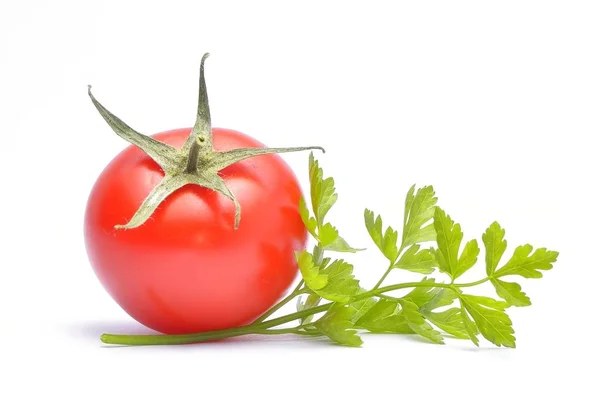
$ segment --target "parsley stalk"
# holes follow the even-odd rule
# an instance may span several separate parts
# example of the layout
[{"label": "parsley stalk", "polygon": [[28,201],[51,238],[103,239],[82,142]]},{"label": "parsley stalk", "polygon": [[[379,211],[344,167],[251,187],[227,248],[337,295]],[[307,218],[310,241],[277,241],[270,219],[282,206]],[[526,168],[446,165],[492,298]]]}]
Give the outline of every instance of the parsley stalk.
[{"label": "parsley stalk", "polygon": [[298,296],[307,292],[303,288],[304,284],[304,280],[302,279],[291,293],[271,308],[255,321],[254,323],[258,323],[263,321],[273,314],[285,305]]},{"label": "parsley stalk", "polygon": [[[271,328],[282,325],[326,311],[334,304],[330,303],[290,314],[264,322],[262,321],[278,309],[298,295],[292,296],[288,296],[266,313],[260,319],[249,325],[241,327],[193,334],[171,335],[137,335],[105,334],[101,335],[101,341],[107,344],[126,345],[168,345],[197,343],[211,341],[252,334],[307,334],[301,331],[302,326],[287,329],[269,330]],[[355,297],[356,302],[391,291],[402,289],[418,287],[449,287],[450,285],[437,283],[417,282],[392,285],[367,292]],[[291,293],[294,294],[300,285]]]},{"label": "parsley stalk", "polygon": [[[290,314],[264,322],[265,319],[302,292],[298,289],[303,285],[302,280],[292,293],[272,308],[254,323],[243,327],[192,334],[172,335],[137,335],[105,334],[101,335],[101,341],[107,344],[126,345],[165,345],[188,344],[219,340],[239,336],[253,334],[267,335],[271,334],[297,334],[304,335],[308,333],[301,330],[305,325],[285,329],[269,330],[272,328],[327,311],[335,303],[329,303]],[[488,278],[479,281],[463,284],[449,284],[425,281],[396,284],[374,289],[357,296],[352,303],[375,297],[380,297],[399,302],[399,298],[383,295],[387,292],[412,288],[444,288],[455,289],[477,285]]]}]

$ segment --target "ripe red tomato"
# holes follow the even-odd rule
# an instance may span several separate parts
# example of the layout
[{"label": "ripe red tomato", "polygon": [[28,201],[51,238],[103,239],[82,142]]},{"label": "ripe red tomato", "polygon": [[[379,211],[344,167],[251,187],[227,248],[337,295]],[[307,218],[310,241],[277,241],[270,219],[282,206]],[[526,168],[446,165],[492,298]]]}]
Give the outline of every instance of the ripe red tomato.
[{"label": "ripe red tomato", "polygon": [[[269,308],[287,291],[298,272],[294,252],[304,249],[308,235],[298,212],[301,189],[295,175],[278,154],[268,154],[238,162],[222,170],[220,174],[240,203],[242,215],[239,229],[234,229],[234,205],[231,200],[212,190],[193,185],[186,185],[165,199],[146,223],[136,229],[116,230],[114,225],[126,223],[149,193],[164,176],[163,170],[148,156],[136,147],[130,146],[114,158],[98,178],[88,200],[85,218],[85,242],[92,266],[102,284],[118,304],[132,317],[149,328],[168,334],[177,334],[229,328],[249,323]],[[213,128],[213,146],[217,152],[244,147],[264,147],[261,143],[237,131]],[[192,129],[178,129],[154,135],[155,139],[176,147],[182,146]]]}]

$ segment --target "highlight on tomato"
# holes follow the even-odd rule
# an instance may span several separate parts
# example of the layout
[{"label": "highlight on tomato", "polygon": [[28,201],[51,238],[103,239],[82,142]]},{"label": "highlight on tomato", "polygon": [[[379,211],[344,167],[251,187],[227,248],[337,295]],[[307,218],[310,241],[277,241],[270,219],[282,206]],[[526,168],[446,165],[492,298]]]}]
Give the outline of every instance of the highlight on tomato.
[{"label": "highlight on tomato", "polygon": [[235,130],[212,127],[204,74],[205,54],[201,60],[197,116],[193,127],[168,131],[149,136],[138,133],[100,104],[88,88],[89,95],[96,109],[116,134],[131,144],[112,159],[98,177],[89,196],[85,214],[84,231],[86,249],[95,274],[113,299],[133,318],[151,329],[167,334],[181,334],[231,328],[250,323],[276,303],[287,291],[299,272],[295,253],[305,248],[309,236],[297,208],[302,196],[300,185],[293,171],[277,153],[316,149],[324,151],[321,147],[267,148],[259,141]]}]

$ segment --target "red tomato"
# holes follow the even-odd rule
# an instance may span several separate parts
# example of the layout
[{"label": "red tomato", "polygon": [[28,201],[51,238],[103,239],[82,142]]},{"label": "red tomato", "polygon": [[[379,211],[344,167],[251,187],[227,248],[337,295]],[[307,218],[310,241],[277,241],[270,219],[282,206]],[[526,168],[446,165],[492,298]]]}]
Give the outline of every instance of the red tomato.
[{"label": "red tomato", "polygon": [[[216,192],[202,187],[189,185],[178,190],[167,198],[144,225],[132,230],[115,230],[114,225],[126,223],[149,193],[164,175],[162,169],[140,149],[130,145],[112,160],[99,177],[89,197],[85,218],[85,242],[92,266],[102,284],[118,304],[132,317],[149,328],[168,334],[188,333],[236,327],[253,321],[277,301],[287,291],[298,272],[294,252],[305,248],[308,235],[298,212],[301,189],[294,174],[286,163],[276,154],[264,155],[239,162],[221,171],[221,175],[241,205],[241,221],[238,230],[234,229],[234,205],[231,200]],[[214,150],[222,151],[243,147],[264,147],[257,141],[237,131],[213,128]],[[190,134],[190,129],[180,129],[153,135],[156,139],[179,148]]]}]

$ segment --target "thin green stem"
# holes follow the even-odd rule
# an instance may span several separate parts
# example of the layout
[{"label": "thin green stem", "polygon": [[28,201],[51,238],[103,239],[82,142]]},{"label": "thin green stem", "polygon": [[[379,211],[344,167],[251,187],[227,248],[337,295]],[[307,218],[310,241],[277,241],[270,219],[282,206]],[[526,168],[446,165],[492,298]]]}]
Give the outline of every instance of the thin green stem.
[{"label": "thin green stem", "polygon": [[262,322],[281,308],[294,298],[303,293],[302,292],[301,289],[305,281],[302,279],[290,294],[268,310],[253,323],[256,324]]},{"label": "thin green stem", "polygon": [[313,261],[315,265],[319,265],[322,263],[323,259],[324,251],[322,247],[318,245],[317,244],[314,248],[313,253]]},{"label": "thin green stem", "polygon": [[297,333],[298,335],[317,336],[321,336],[325,335],[314,326],[314,323],[310,323],[308,324],[303,325],[299,328],[303,328],[303,330],[299,330]]},{"label": "thin green stem", "polygon": [[[331,307],[332,303],[322,305],[290,314],[267,321],[255,323],[242,327],[216,331],[184,335],[120,335],[104,334],[100,337],[103,342],[108,344],[131,345],[158,345],[195,343],[222,339],[249,334],[263,334],[294,333],[305,334],[306,332],[301,333],[300,327],[267,331],[267,329],[305,318],[312,315],[327,311]],[[487,281],[491,278],[485,278],[478,281],[464,284],[449,284],[423,281],[419,282],[412,282],[390,285],[366,292],[354,298],[354,302],[375,296],[380,296],[384,293],[396,290],[419,287],[436,287],[447,288],[455,290],[459,287],[468,287],[477,285]]]},{"label": "thin green stem", "polygon": [[492,278],[491,277],[487,277],[477,281],[468,283],[461,284],[453,283],[452,286],[457,287],[470,287],[479,285],[488,281]]},{"label": "thin green stem", "polygon": [[378,289],[387,277],[392,270],[393,269],[392,266],[394,264],[390,264],[390,265],[386,271],[380,279],[373,288],[372,290],[374,290]]},{"label": "thin green stem", "polygon": [[323,336],[324,334],[319,331],[298,331],[294,333],[298,335],[309,336]]},{"label": "thin green stem", "polygon": [[[403,289],[409,288],[422,287],[430,287],[451,288],[454,286],[450,284],[424,281],[419,282],[414,282],[391,285],[364,293],[365,294],[370,294],[370,296],[378,295],[386,292]],[[364,299],[363,295],[356,297],[355,299],[356,301]],[[363,297],[359,300],[358,297]]]},{"label": "thin green stem", "polygon": [[[265,329],[291,322],[295,320],[300,319],[322,312],[327,311],[332,304],[331,302],[323,305],[304,310],[261,323],[255,326],[256,328]],[[420,282],[412,282],[392,285],[363,293],[353,299],[353,303],[362,300],[390,291],[418,287],[436,287],[451,288],[452,285],[439,283],[422,281]]]},{"label": "thin green stem", "polygon": [[259,332],[260,334],[267,335],[286,334],[290,333],[294,334],[299,333],[299,327],[296,327],[292,328],[279,329],[271,330],[264,330]]},{"label": "thin green stem", "polygon": [[254,327],[250,325],[239,328],[215,331],[195,334],[173,335],[136,335],[104,334],[101,335],[101,341],[107,344],[130,345],[134,346],[151,345],[177,345],[211,341],[260,332]]},{"label": "thin green stem", "polygon": [[394,301],[398,301],[398,298],[395,297],[382,294],[376,294],[375,296],[379,297],[380,298]]}]

